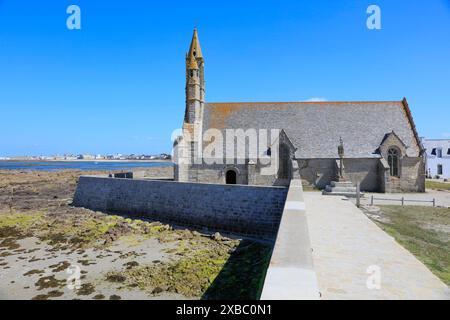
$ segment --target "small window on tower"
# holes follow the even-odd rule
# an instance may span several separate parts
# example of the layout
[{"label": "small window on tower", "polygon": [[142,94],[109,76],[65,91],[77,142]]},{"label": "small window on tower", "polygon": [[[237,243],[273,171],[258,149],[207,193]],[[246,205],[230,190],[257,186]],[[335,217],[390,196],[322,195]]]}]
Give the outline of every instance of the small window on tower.
[{"label": "small window on tower", "polygon": [[190,77],[193,77],[193,70],[191,70],[190,73]]},{"label": "small window on tower", "polygon": [[193,54],[195,58],[196,56],[196,51],[194,49]]},{"label": "small window on tower", "polygon": [[433,148],[431,154],[432,155],[436,155],[436,148]]}]

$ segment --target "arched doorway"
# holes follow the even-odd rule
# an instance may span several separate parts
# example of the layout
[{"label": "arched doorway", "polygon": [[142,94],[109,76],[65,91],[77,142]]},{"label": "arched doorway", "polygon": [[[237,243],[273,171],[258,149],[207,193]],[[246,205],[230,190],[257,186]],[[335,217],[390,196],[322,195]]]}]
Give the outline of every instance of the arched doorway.
[{"label": "arched doorway", "polygon": [[226,184],[236,184],[237,182],[237,175],[235,171],[233,170],[228,170],[226,173]]}]

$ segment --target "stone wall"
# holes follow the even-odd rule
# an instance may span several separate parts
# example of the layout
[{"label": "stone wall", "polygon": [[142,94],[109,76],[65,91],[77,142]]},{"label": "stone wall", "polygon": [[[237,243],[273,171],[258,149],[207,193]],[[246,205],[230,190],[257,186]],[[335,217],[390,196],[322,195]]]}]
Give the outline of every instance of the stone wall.
[{"label": "stone wall", "polygon": [[[231,169],[237,173],[237,184],[260,186],[288,186],[290,179],[277,179],[277,169],[271,169],[271,164],[265,165],[261,164],[259,161],[255,164],[249,164],[247,160],[247,164],[233,164],[229,165],[225,164],[214,164],[194,165],[190,165],[188,171],[189,177],[189,181],[204,183],[226,184],[226,172]],[[273,170],[274,174],[267,174],[267,172],[272,172]]]},{"label": "stone wall", "polygon": [[425,192],[425,164],[422,157],[403,157],[400,161],[400,168],[399,166],[400,177],[390,177],[389,166],[385,159],[381,159],[379,164],[381,192],[393,193],[400,192],[398,193],[407,192]]},{"label": "stone wall", "polygon": [[[400,161],[400,178],[396,179],[389,177],[389,167],[386,161],[382,158],[352,158],[344,159],[344,166],[345,176],[355,185],[359,181],[361,191],[374,192],[423,192],[425,185],[424,167],[423,158],[417,157],[403,157]],[[225,184],[225,174],[228,169],[234,169],[237,173],[237,183],[240,184],[276,186],[285,185],[287,181],[277,179],[277,174],[269,175],[262,174],[263,166],[259,162],[255,164],[217,165],[192,165],[189,171],[189,179],[196,182]],[[300,175],[303,181],[320,189],[324,189],[326,185],[337,178],[338,170],[336,163],[336,159],[297,159]],[[380,162],[384,161],[384,165]]]},{"label": "stone wall", "polygon": [[[261,164],[259,160],[258,163],[249,165],[248,176],[249,184],[258,185],[284,185],[283,183],[279,183],[277,177],[277,169],[271,169],[271,164]],[[274,174],[263,174],[263,170],[269,171],[269,172],[273,170]]]},{"label": "stone wall", "polygon": [[[278,232],[271,259],[266,275],[261,296],[262,300],[284,299],[289,300],[319,299],[320,297],[317,279],[313,264],[312,250],[307,221],[305,203],[303,197],[303,193],[302,184],[297,172],[294,172],[294,177],[291,181]],[[293,164],[294,171],[296,171],[296,164]]]},{"label": "stone wall", "polygon": [[170,164],[172,165],[144,168],[140,168],[131,170],[133,173],[133,178],[140,179],[174,179],[174,165]]},{"label": "stone wall", "polygon": [[[263,167],[268,167],[271,165],[263,166],[259,162],[255,164],[219,165],[192,165],[189,171],[189,180],[204,183],[216,183],[221,184],[225,183],[225,173],[230,168],[234,169],[237,173],[237,183],[240,184],[278,186],[289,184],[289,181],[277,179],[277,174],[269,175],[262,174]],[[346,177],[356,185],[356,182],[360,182],[362,191],[381,191],[380,187],[379,158],[367,158],[365,159],[344,159],[344,164]],[[302,179],[312,185],[322,189],[332,181],[336,179],[337,174],[336,159],[302,159],[298,161],[298,165]]]},{"label": "stone wall", "polygon": [[300,175],[305,183],[306,182],[312,186],[322,189],[332,181],[336,178],[335,159],[298,159],[298,166],[300,171]]},{"label": "stone wall", "polygon": [[[382,177],[383,170],[380,167],[380,158],[353,158],[351,159],[344,159],[344,167],[345,177],[351,181],[355,186],[358,181],[360,184],[361,191],[376,192],[384,192],[384,181]],[[338,174],[336,164],[336,159],[302,159],[298,161],[300,170],[300,174],[303,180],[316,187],[322,189],[332,181],[336,179]]]},{"label": "stone wall", "polygon": [[425,192],[425,166],[423,158],[417,157],[404,157],[401,159],[400,166],[401,173],[400,180],[400,188],[392,190],[392,192]]},{"label": "stone wall", "polygon": [[231,165],[223,164],[194,164],[189,166],[189,181],[203,183],[226,184],[226,174],[227,170],[234,170],[237,174],[237,184],[248,184],[247,164],[235,164]]},{"label": "stone wall", "polygon": [[131,216],[144,217],[151,219],[180,225],[234,233],[271,239],[275,237],[277,231],[288,189],[284,187],[270,187],[235,185],[225,185],[148,180],[119,179],[89,176],[82,176],[79,180],[75,195],[73,205],[101,211],[126,214]]},{"label": "stone wall", "polygon": [[346,177],[356,186],[356,182],[360,182],[360,188],[362,191],[375,192],[380,192],[381,190],[379,170],[379,158],[368,158],[366,159],[344,159],[344,168]]}]

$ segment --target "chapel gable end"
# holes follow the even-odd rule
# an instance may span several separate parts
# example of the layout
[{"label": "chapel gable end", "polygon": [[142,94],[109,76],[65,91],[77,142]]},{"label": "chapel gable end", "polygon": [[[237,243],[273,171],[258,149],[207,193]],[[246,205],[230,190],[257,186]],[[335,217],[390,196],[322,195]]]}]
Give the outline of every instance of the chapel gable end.
[{"label": "chapel gable end", "polygon": [[382,141],[377,151],[383,158],[387,158],[389,149],[395,148],[399,151],[401,155],[406,155],[406,151],[408,147],[393,130],[392,132],[388,133],[384,136]]}]

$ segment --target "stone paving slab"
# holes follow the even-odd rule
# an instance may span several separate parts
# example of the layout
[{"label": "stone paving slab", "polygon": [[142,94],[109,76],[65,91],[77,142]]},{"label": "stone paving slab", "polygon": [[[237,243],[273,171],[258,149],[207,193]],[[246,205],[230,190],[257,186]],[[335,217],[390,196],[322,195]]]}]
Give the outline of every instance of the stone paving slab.
[{"label": "stone paving slab", "polygon": [[[446,299],[450,299],[450,292],[449,288],[408,251],[401,246],[390,236],[382,230],[349,201],[342,197],[330,196],[324,196],[316,192],[305,192],[304,196],[309,230],[313,252],[313,260],[322,299]],[[377,274],[380,274],[379,289],[377,289]],[[366,285],[368,281],[371,289]]]}]

